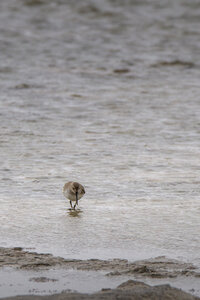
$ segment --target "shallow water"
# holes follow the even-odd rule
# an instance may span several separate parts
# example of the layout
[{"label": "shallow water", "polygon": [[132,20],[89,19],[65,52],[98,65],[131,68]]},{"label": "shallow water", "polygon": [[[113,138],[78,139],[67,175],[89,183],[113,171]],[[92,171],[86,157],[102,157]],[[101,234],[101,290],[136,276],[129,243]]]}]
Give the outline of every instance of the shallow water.
[{"label": "shallow water", "polygon": [[[16,296],[17,295],[42,295],[55,294],[63,292],[69,292],[92,293],[99,291],[103,288],[115,288],[120,284],[130,279],[130,276],[105,276],[106,272],[102,272],[73,270],[74,269],[68,270],[61,268],[57,269],[35,271],[15,270],[11,268],[5,268],[0,271],[0,298]],[[198,296],[200,295],[200,291],[198,279],[184,277],[176,279],[175,278],[171,279],[170,278],[160,279],[138,278],[132,277],[132,279],[141,281],[153,286],[163,284],[169,284],[174,287],[181,289],[191,294]]]},{"label": "shallow water", "polygon": [[[133,260],[160,255],[184,259],[200,266],[200,208],[199,204],[200,184],[199,170],[200,124],[199,86],[200,66],[199,62],[200,32],[199,20],[200,2],[196,1],[143,1],[98,0],[94,1],[60,1],[12,0],[0,2],[0,26],[1,30],[0,55],[0,117],[1,121],[0,134],[1,165],[0,170],[0,234],[1,246],[21,246],[70,258],[108,258],[119,257]],[[74,214],[69,211],[69,204],[62,194],[62,186],[69,180],[79,181],[86,187],[86,195],[80,201],[80,211]]]},{"label": "shallow water", "polygon": [[96,292],[104,288],[114,288],[121,284],[126,277],[111,278],[104,276],[103,272],[86,271],[70,270],[57,269],[53,269],[49,271],[41,271],[39,272],[15,270],[7,268],[0,271],[0,298],[9,297],[17,295],[40,295],[55,294],[63,292],[70,292],[91,293]]}]

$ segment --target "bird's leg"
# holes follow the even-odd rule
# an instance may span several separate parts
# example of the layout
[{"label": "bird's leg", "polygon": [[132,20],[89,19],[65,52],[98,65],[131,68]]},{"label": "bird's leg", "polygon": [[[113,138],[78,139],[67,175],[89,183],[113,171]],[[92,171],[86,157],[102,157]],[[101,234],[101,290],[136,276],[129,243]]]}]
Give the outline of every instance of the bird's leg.
[{"label": "bird's leg", "polygon": [[75,211],[76,204],[75,202],[74,209]]},{"label": "bird's leg", "polygon": [[70,204],[72,209],[72,203],[70,199]]}]

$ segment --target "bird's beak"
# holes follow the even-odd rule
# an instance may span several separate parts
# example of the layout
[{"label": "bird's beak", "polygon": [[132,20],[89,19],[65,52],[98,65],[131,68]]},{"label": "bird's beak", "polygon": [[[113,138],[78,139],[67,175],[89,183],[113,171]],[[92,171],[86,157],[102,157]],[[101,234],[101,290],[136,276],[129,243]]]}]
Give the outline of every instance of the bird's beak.
[{"label": "bird's beak", "polygon": [[78,206],[78,192],[76,192],[76,203]]}]

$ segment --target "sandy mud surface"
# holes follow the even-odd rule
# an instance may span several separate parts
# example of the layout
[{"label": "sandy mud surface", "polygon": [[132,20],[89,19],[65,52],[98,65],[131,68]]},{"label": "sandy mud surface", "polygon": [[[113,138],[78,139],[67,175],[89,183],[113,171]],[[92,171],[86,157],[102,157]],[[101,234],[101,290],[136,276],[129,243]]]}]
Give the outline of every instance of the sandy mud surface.
[{"label": "sandy mud surface", "polygon": [[[41,272],[45,270],[58,269],[89,271],[103,271],[105,276],[109,277],[129,276],[138,280],[154,279],[158,280],[157,284],[160,283],[159,280],[163,279],[167,281],[171,279],[184,278],[190,280],[200,281],[200,273],[198,269],[191,264],[169,259],[165,257],[158,257],[146,260],[131,262],[125,259],[100,260],[96,259],[82,260],[70,259],[66,259],[59,257],[55,257],[50,254],[41,254],[34,252],[29,252],[17,247],[18,248],[0,248],[0,269],[11,268],[20,271],[20,270],[33,271],[39,271],[38,276],[32,277],[29,281],[37,283],[50,283],[53,281],[58,281],[57,277],[53,279],[41,275]],[[148,299],[161,299],[161,294],[163,299],[200,299],[194,296],[165,284],[163,285],[151,286],[139,281],[128,280],[114,289],[107,288],[97,293],[89,294],[66,291],[61,293],[49,296],[37,296],[39,295],[19,296],[15,297],[16,300],[19,299]]]},{"label": "sandy mud surface", "polygon": [[59,257],[55,257],[50,254],[42,254],[34,252],[29,252],[17,247],[18,248],[0,248],[0,267],[14,267],[19,269],[36,270],[45,269],[49,269],[56,266],[60,267],[59,266],[70,269],[75,268],[73,269],[88,271],[97,271],[101,270],[108,271],[107,276],[132,275],[137,275],[137,274],[154,278],[174,278],[181,275],[184,276],[189,276],[200,277],[200,273],[196,267],[189,263],[181,262],[177,260],[170,260],[163,256],[147,260],[143,260],[134,262],[129,262],[128,260],[124,259],[101,260],[97,259],[82,260],[72,259],[66,259]]}]

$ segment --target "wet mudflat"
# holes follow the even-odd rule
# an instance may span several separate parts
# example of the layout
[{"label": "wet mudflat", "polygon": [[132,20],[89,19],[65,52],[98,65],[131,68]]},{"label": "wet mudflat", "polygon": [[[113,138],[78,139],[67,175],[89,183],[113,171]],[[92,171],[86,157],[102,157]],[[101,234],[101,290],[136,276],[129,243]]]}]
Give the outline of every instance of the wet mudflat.
[{"label": "wet mudflat", "polygon": [[[163,296],[169,292],[178,292],[168,287],[155,289],[150,287],[145,286],[145,284],[155,285],[167,283],[174,287],[180,288],[185,291],[196,295],[200,295],[199,285],[200,273],[198,269],[192,264],[168,259],[165,257],[159,257],[147,260],[133,262],[123,259],[102,260],[94,259],[84,260],[66,259],[59,257],[55,257],[50,254],[41,254],[34,252],[29,252],[19,248],[0,248],[0,278],[1,284],[0,289],[1,293],[1,297],[23,294],[45,295],[50,294],[79,292],[84,293],[94,293],[102,289],[108,289],[115,288],[124,281],[130,280],[130,278],[141,282],[141,287],[140,292],[150,289],[152,296],[163,292]],[[117,291],[112,291],[113,296]],[[139,286],[135,283],[134,288]],[[105,293],[104,297],[109,297]]]},{"label": "wet mudflat", "polygon": [[113,299],[136,300],[140,300],[144,299],[155,300],[159,300],[161,299],[166,300],[170,299],[179,300],[196,300],[200,299],[200,298],[190,295],[179,290],[166,285],[152,287],[141,282],[136,282],[130,280],[120,285],[115,289],[105,289],[100,292],[92,294],[68,293],[69,294],[63,293],[59,294],[50,296],[20,296],[12,298],[5,298],[8,300],[47,300],[45,299],[52,300],[71,300],[88,299],[105,300]]},{"label": "wet mudflat", "polygon": [[155,278],[171,278],[176,277],[181,275],[192,276],[200,278],[200,274],[197,267],[190,263],[184,263],[177,260],[171,260],[164,257],[158,257],[153,259],[145,260],[134,262],[130,262],[125,259],[117,259],[105,260],[93,259],[83,260],[71,259],[67,259],[60,257],[55,257],[51,254],[47,254],[32,252],[25,251],[21,248],[15,247],[17,248],[0,248],[0,267],[13,267],[18,269],[35,270],[50,269],[53,267],[64,267],[70,269],[85,270],[90,271],[100,271],[98,270],[111,271],[105,275],[110,276],[114,276],[128,274],[139,274],[150,277]]},{"label": "wet mudflat", "polygon": [[[173,0],[165,1],[79,0],[75,1],[53,0],[1,0],[0,5],[0,172],[0,241],[3,248],[1,277],[8,289],[19,279],[19,287],[25,281],[27,294],[37,285],[40,292],[48,289],[59,291],[70,288],[76,291],[77,282],[83,282],[80,292],[87,293],[84,286],[90,277],[90,292],[95,292],[103,287],[115,287],[132,276],[149,284],[167,283],[198,294],[198,270],[200,266],[199,169],[200,162],[199,115],[200,108],[199,95],[200,66],[199,62],[200,34],[200,1]],[[81,182],[86,187],[86,193],[77,212],[69,211],[69,204],[62,195],[62,186],[69,180]],[[35,255],[11,248],[16,246],[35,250]],[[55,255],[38,255],[42,252]]]}]

